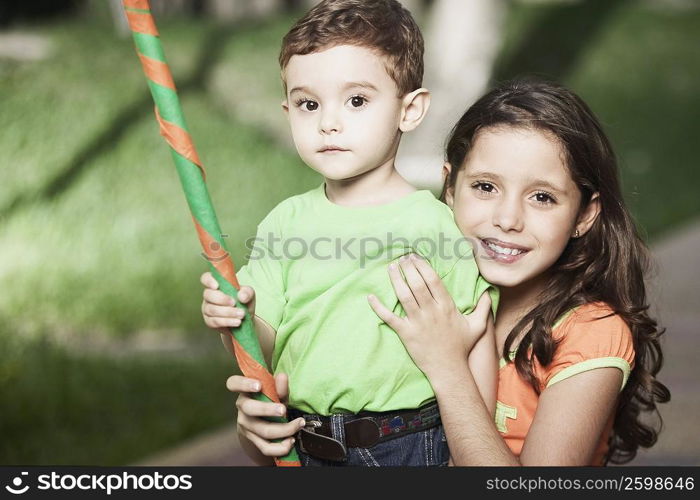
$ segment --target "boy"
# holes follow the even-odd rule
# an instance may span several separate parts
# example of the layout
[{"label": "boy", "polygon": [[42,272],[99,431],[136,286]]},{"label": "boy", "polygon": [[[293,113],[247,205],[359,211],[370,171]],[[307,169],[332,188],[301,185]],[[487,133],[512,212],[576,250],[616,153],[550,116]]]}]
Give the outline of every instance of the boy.
[{"label": "boy", "polygon": [[[290,122],[294,142],[303,161],[324,177],[324,183],[314,190],[282,201],[260,224],[250,261],[237,275],[242,287],[239,299],[248,305],[264,350],[271,354],[274,372],[289,374],[289,417],[304,416],[307,426],[298,433],[297,444],[303,463],[361,465],[380,462],[387,465],[425,465],[445,463],[449,457],[431,385],[410,358],[397,335],[374,314],[367,301],[368,293],[401,312],[386,269],[389,263],[414,251],[426,258],[441,277],[461,313],[471,311],[484,290],[494,291],[479,275],[469,247],[458,230],[448,208],[427,191],[417,191],[400,176],[393,165],[402,133],[417,128],[429,108],[430,93],[421,87],[423,68],[423,39],[411,15],[395,0],[325,0],[308,12],[283,39],[280,61],[286,96],[282,106]],[[468,359],[488,407],[493,411],[495,404],[496,355],[492,337],[483,336]],[[237,310],[225,320],[205,303],[203,310],[210,326],[238,326],[244,311]],[[262,464],[266,458],[241,434],[242,445]]]}]

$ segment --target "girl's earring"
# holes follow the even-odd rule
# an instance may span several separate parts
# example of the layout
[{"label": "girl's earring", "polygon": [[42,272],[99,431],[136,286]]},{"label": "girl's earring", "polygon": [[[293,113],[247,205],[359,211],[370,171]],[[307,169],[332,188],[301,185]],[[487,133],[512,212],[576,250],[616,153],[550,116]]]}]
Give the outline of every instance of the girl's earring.
[{"label": "girl's earring", "polygon": [[573,236],[575,238],[579,238],[580,236],[580,232],[577,228]]}]

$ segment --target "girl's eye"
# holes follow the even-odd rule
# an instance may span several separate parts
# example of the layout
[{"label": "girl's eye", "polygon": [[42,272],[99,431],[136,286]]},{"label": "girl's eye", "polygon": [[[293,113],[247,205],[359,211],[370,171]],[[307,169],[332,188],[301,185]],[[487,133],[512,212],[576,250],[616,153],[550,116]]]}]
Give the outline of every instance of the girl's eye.
[{"label": "girl's eye", "polygon": [[493,184],[486,182],[478,181],[474,183],[473,183],[471,187],[481,192],[486,193],[492,193],[495,191],[495,187]]},{"label": "girl's eye", "polygon": [[365,105],[367,101],[365,97],[361,96],[352,96],[348,101],[351,106],[355,108],[359,108]]},{"label": "girl's eye", "polygon": [[308,99],[302,99],[296,102],[298,107],[305,111],[313,111],[317,110],[319,106],[318,102]]},{"label": "girl's eye", "polygon": [[534,194],[535,201],[536,201],[541,204],[551,204],[556,203],[556,201],[549,193],[543,192],[538,192]]}]

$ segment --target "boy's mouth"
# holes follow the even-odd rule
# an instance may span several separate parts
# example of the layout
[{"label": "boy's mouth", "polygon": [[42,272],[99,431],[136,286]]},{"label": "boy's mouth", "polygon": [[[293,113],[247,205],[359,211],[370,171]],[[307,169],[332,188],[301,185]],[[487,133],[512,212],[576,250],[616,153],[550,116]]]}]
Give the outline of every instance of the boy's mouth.
[{"label": "boy's mouth", "polygon": [[323,153],[336,153],[349,151],[349,150],[336,145],[327,145],[318,150],[318,152]]},{"label": "boy's mouth", "polygon": [[490,259],[505,263],[513,263],[529,252],[528,248],[494,239],[488,238],[480,239],[482,247],[486,250],[486,254]]}]

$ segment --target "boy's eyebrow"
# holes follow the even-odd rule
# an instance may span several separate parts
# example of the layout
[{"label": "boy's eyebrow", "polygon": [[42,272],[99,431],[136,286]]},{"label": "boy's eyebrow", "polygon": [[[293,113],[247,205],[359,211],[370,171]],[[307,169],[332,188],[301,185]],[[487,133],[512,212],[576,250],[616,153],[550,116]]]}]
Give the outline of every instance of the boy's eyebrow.
[{"label": "boy's eyebrow", "polygon": [[291,94],[295,92],[299,92],[310,93],[309,89],[303,86],[298,86],[293,88],[288,92]]},{"label": "boy's eyebrow", "polygon": [[[355,88],[362,88],[370,90],[377,91],[377,87],[373,84],[369,82],[365,81],[361,81],[357,82],[348,82],[343,85],[342,90],[349,90]],[[295,92],[312,93],[311,90],[304,86],[296,86],[289,91],[290,95]]]},{"label": "boy's eyebrow", "polygon": [[365,81],[362,81],[358,82],[349,82],[345,84],[344,89],[359,88],[363,88],[371,90],[376,91],[378,90],[376,86],[369,82]]}]

